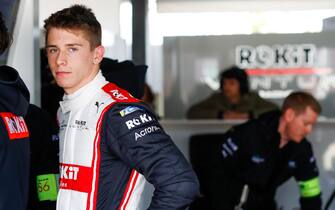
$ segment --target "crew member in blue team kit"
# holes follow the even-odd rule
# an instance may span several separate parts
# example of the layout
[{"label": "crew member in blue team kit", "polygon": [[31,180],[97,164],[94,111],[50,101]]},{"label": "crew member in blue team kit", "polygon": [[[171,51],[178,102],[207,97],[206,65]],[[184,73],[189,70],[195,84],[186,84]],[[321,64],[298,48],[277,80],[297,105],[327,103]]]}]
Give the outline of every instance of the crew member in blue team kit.
[{"label": "crew member in blue team kit", "polygon": [[[23,117],[26,115],[29,104],[29,92],[27,88],[16,70],[8,66],[2,65],[4,66],[0,66],[0,210],[22,210],[26,209],[28,193],[29,171],[29,163],[30,159],[29,146],[29,132]],[[2,18],[2,14],[0,11],[0,54],[2,54],[9,46],[11,42],[11,37]]]},{"label": "crew member in blue team kit", "polygon": [[[148,109],[146,105],[112,83],[107,82],[100,70],[100,63],[104,54],[104,48],[101,44],[101,26],[90,9],[81,5],[75,5],[52,14],[45,20],[46,44],[46,51],[51,71],[58,85],[64,89],[65,94],[58,110],[60,149],[59,157],[60,161],[60,180],[57,204],[57,210],[77,210],[94,209],[101,210],[132,209],[169,210],[186,209],[198,193],[198,183],[196,175],[187,161],[158,122],[156,116]],[[155,189],[149,206],[144,206],[145,200],[143,192],[146,181],[150,182]]]},{"label": "crew member in blue team kit", "polygon": [[35,105],[31,104],[30,103],[27,114],[24,119],[25,119],[30,135],[30,156],[31,162],[30,173],[28,205],[27,210],[54,210],[56,207],[57,191],[59,175],[58,158],[58,128],[55,122],[47,112]]},{"label": "crew member in blue team kit", "polygon": [[269,112],[262,115],[259,118],[234,127],[221,136],[222,140],[216,154],[220,154],[222,161],[222,170],[216,176],[212,183],[212,199],[215,209],[226,210],[231,210],[239,203],[243,187],[248,185],[249,189],[249,195],[243,209],[248,210],[273,210],[277,209],[274,199],[277,187],[293,176],[296,180],[300,189],[300,204],[302,210],[321,210],[321,192],[319,184],[318,170],[310,142],[305,138],[311,131],[321,111],[321,108],[317,100],[310,94],[303,92],[293,92],[284,100],[281,112],[277,111]]}]

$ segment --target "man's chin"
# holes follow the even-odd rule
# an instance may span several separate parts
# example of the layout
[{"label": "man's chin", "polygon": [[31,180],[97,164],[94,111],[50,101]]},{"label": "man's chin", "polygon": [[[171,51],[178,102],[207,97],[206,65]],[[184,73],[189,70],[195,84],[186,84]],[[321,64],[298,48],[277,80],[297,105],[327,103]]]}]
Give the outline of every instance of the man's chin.
[{"label": "man's chin", "polygon": [[300,143],[303,139],[305,137],[299,137],[297,138],[292,138],[292,140],[296,143]]}]

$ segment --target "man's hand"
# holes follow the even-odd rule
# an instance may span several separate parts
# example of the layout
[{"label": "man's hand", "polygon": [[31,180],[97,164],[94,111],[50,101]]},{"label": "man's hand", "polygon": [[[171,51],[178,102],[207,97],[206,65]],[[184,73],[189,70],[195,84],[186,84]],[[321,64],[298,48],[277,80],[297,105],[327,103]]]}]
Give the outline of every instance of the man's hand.
[{"label": "man's hand", "polygon": [[243,112],[229,111],[225,111],[223,114],[223,119],[249,119],[249,113],[247,112]]}]

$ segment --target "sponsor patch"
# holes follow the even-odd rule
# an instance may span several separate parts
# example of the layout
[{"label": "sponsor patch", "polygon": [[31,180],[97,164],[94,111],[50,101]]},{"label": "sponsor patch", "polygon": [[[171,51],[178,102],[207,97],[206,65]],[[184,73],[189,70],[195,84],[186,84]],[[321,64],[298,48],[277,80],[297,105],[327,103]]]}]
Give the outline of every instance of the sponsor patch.
[{"label": "sponsor patch", "polygon": [[229,146],[225,143],[222,145],[222,148],[227,152],[228,152],[229,155],[233,155],[233,152]]},{"label": "sponsor patch", "polygon": [[107,83],[102,89],[108,94],[112,97],[112,99],[116,101],[131,102],[138,102],[139,100],[130,95],[127,91],[120,88],[114,84],[112,83]]},{"label": "sponsor patch", "polygon": [[111,95],[117,99],[120,100],[126,100],[129,98],[127,97],[121,93],[122,92],[117,89],[113,89],[111,90],[110,91]]},{"label": "sponsor patch", "polygon": [[140,138],[144,137],[146,135],[154,132],[159,130],[161,129],[157,126],[151,126],[149,127],[148,127],[138,132],[135,132],[135,141],[136,141]]},{"label": "sponsor patch", "polygon": [[226,142],[222,144],[222,151],[221,151],[224,158],[226,158],[228,155],[233,156],[236,151],[238,150],[238,146],[234,143],[231,137],[229,137]]},{"label": "sponsor patch", "polygon": [[37,191],[38,200],[41,201],[47,201],[45,200],[56,201],[57,199],[57,193],[58,189],[57,182],[58,184],[58,179],[56,174],[42,174],[44,175],[39,175],[36,177]]},{"label": "sponsor patch", "polygon": [[257,164],[261,164],[261,163],[265,162],[265,159],[261,157],[258,155],[253,155],[251,159],[252,161],[253,162]]},{"label": "sponsor patch", "polygon": [[229,138],[227,141],[229,146],[234,150],[232,151],[237,151],[238,150],[238,146],[233,142],[232,138]]},{"label": "sponsor patch", "polygon": [[60,189],[69,189],[81,192],[89,192],[90,190],[90,184],[87,184],[92,182],[92,168],[84,166],[77,165],[71,164],[66,164],[60,163],[60,180],[59,185]]},{"label": "sponsor patch", "polygon": [[14,114],[7,112],[2,112],[4,113],[0,113],[0,115],[2,118],[6,127],[8,134],[10,140],[25,138],[29,137],[29,132],[23,117],[14,115]]},{"label": "sponsor patch", "polygon": [[142,110],[138,107],[134,106],[129,106],[124,109],[120,111],[120,115],[123,117],[138,110]]},{"label": "sponsor patch", "polygon": [[126,120],[126,125],[129,130],[145,123],[152,121],[153,119],[152,117],[144,113],[145,114],[141,114],[140,116],[127,121]]},{"label": "sponsor patch", "polygon": [[[69,127],[70,128],[78,130],[87,130],[89,129],[87,125],[87,122],[82,120],[74,120],[74,123],[73,121],[68,125]],[[63,125],[59,126],[62,128],[63,128]],[[66,124],[65,127],[67,126]]]}]

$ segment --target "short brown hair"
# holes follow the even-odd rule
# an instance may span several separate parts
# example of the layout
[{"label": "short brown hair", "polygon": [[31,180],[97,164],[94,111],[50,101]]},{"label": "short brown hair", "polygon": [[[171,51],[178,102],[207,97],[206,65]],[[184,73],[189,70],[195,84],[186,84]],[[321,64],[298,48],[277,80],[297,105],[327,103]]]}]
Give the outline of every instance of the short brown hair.
[{"label": "short brown hair", "polygon": [[321,106],[317,100],[310,94],[302,91],[295,91],[297,92],[293,92],[285,98],[285,99],[282,106],[282,113],[284,113],[287,109],[291,108],[297,113],[302,113],[307,109],[305,108],[310,107],[315,113],[320,114],[322,110]]},{"label": "short brown hair", "polygon": [[44,19],[45,41],[47,42],[48,33],[51,28],[57,28],[71,30],[79,30],[83,31],[88,38],[90,45],[91,49],[101,45],[101,25],[97,20],[92,10],[83,5],[76,4],[72,6],[64,9],[52,14],[45,20]]},{"label": "short brown hair", "polygon": [[12,37],[10,33],[9,33],[4,20],[1,11],[0,13],[0,54],[1,54],[8,48],[12,41]]}]

